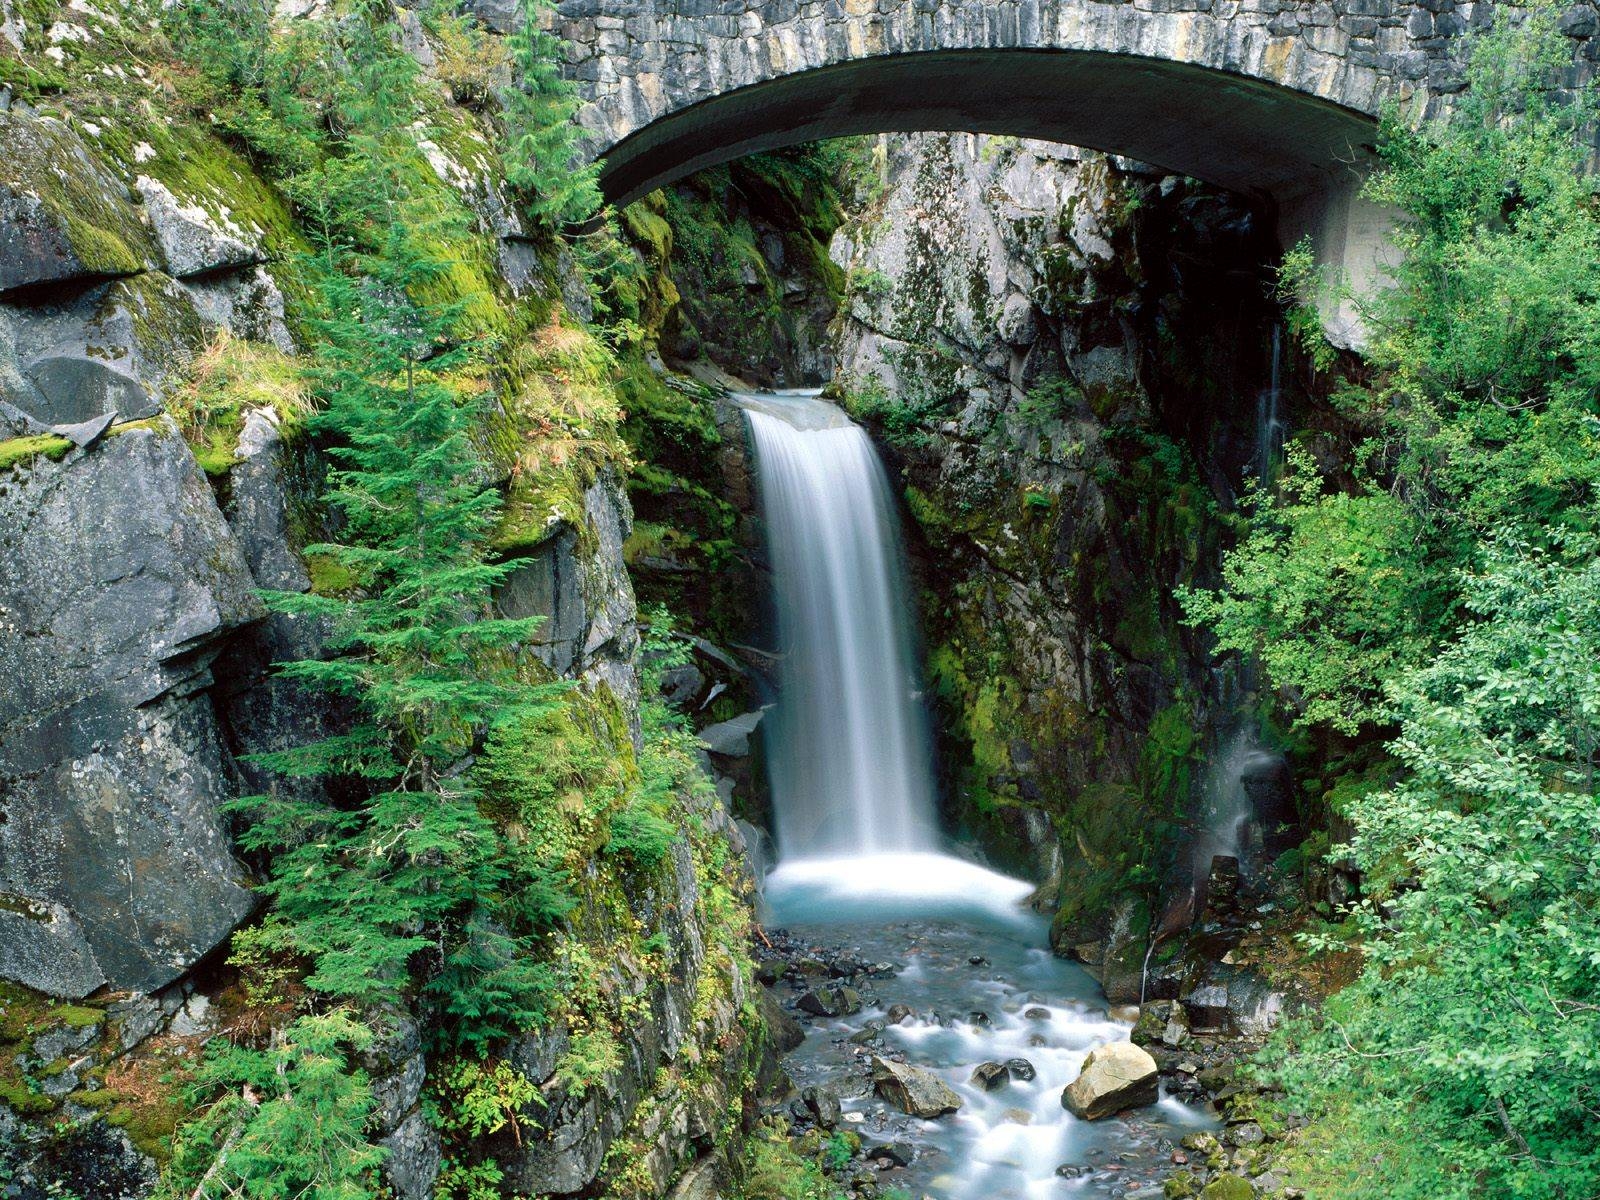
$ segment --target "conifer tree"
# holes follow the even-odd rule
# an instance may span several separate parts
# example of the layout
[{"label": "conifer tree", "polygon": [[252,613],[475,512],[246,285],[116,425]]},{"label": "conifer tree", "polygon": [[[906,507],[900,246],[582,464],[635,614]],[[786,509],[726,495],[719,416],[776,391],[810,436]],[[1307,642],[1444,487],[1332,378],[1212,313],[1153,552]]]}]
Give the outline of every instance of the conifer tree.
[{"label": "conifer tree", "polygon": [[541,14],[554,10],[553,0],[519,0],[517,29],[508,37],[514,78],[501,97],[508,134],[504,164],[508,181],[527,195],[530,215],[549,226],[575,225],[591,219],[602,205],[595,165],[577,164],[579,128],[573,120],[580,105],[573,85],[561,75],[559,63],[564,50],[563,42],[541,24]]}]

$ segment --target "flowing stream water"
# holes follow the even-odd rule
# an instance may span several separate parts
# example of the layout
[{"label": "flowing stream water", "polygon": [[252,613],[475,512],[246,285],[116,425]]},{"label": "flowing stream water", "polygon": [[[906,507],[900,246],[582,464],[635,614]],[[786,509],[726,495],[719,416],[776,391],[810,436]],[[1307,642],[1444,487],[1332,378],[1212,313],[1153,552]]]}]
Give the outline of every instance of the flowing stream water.
[{"label": "flowing stream water", "polygon": [[[1059,1099],[1093,1046],[1127,1037],[1129,1025],[1110,1017],[1098,985],[1084,970],[1049,953],[1046,920],[1023,905],[1033,886],[941,851],[935,816],[929,719],[923,703],[894,503],[884,471],[865,432],[813,392],[741,396],[749,421],[774,582],[780,661],[779,694],[764,733],[781,861],[765,883],[771,924],[871,963],[893,964],[865,986],[862,1012],[810,1022],[806,1042],[785,1061],[797,1083],[826,1085],[842,1096],[845,1121],[868,1142],[908,1141],[917,1153],[884,1184],[940,1200],[1069,1195],[1120,1195],[1157,1176],[1177,1137],[1212,1120],[1169,1097],[1131,1116],[1090,1123],[1071,1117]],[[873,1094],[866,1067],[873,1054],[889,1054],[934,1071],[963,1098],[959,1111],[930,1122],[902,1114]],[[978,1063],[1027,1059],[1033,1078],[1014,1072],[1004,1087],[988,1092],[970,1079]],[[892,1003],[910,1006],[912,1017],[877,1031]]]}]

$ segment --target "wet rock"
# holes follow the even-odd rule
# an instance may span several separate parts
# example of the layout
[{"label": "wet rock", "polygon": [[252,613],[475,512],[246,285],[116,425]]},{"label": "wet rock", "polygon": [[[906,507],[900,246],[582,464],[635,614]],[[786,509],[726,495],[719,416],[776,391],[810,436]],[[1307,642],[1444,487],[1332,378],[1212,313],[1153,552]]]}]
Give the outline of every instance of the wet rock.
[{"label": "wet rock", "polygon": [[890,1006],[886,1014],[886,1019],[889,1025],[898,1025],[910,1019],[914,1016],[913,1010],[907,1005],[903,1003],[897,1003]]},{"label": "wet rock", "polygon": [[989,966],[990,962],[985,956],[979,955],[974,955],[969,957],[968,961],[969,965],[976,966]]},{"label": "wet rock", "polygon": [[1036,1070],[1033,1064],[1025,1058],[1018,1057],[1009,1059],[1004,1063],[1012,1077],[1024,1081],[1033,1081],[1036,1077]]},{"label": "wet rock", "polygon": [[757,994],[757,1002],[768,1034],[769,1044],[780,1054],[786,1053],[800,1046],[805,1040],[805,1031],[798,1021],[784,1011],[773,992],[768,987],[759,987]]},{"label": "wet rock", "polygon": [[958,1110],[962,1105],[962,1099],[932,1071],[874,1056],[872,1060],[872,1080],[876,1091],[883,1099],[909,1115],[930,1119]]},{"label": "wet rock", "polygon": [[801,1093],[801,1101],[806,1111],[819,1128],[830,1131],[839,1125],[842,1114],[840,1100],[830,1089],[808,1085]]},{"label": "wet rock", "polygon": [[1267,1138],[1261,1125],[1252,1120],[1229,1126],[1223,1138],[1229,1145],[1240,1148],[1258,1146]]},{"label": "wet rock", "polygon": [[1092,1168],[1085,1165],[1073,1163],[1064,1163],[1057,1166],[1054,1173],[1059,1177],[1066,1179],[1079,1179],[1085,1177],[1092,1173]]},{"label": "wet rock", "polygon": [[884,1022],[876,1019],[867,1022],[862,1029],[851,1035],[847,1040],[850,1044],[861,1045],[867,1045],[879,1040],[886,1027]]},{"label": "wet rock", "polygon": [[1010,1073],[1007,1066],[998,1062],[988,1061],[980,1064],[973,1070],[970,1081],[985,1091],[993,1091],[1008,1085],[1010,1081]]},{"label": "wet rock", "polygon": [[1198,986],[1185,999],[1185,1007],[1190,1017],[1193,1029],[1197,1031],[1216,1032],[1227,1030],[1229,1024],[1228,991],[1226,985],[1212,983]]},{"label": "wet rock", "polygon": [[[1141,1006],[1135,1025],[1129,1036],[1136,1045],[1147,1046],[1161,1041],[1161,1036],[1168,1022],[1172,1020],[1175,1010],[1182,1008],[1173,1000],[1153,1000]],[[1188,1020],[1185,1014],[1185,1025]]]},{"label": "wet rock", "polygon": [[980,1010],[974,1010],[969,1013],[968,1020],[971,1025],[981,1028],[988,1028],[992,1026],[992,1020],[988,1013]]},{"label": "wet rock", "polygon": [[886,1163],[895,1167],[907,1167],[915,1160],[915,1150],[912,1144],[906,1141],[893,1141],[871,1147],[866,1152],[867,1159]]},{"label": "wet rock", "polygon": [[1047,1021],[1052,1019],[1052,1013],[1046,1008],[1037,1006],[1033,1006],[1024,1010],[1023,1016],[1028,1020]]},{"label": "wet rock", "polygon": [[1094,1049],[1085,1060],[1079,1077],[1062,1092],[1062,1104],[1082,1120],[1097,1120],[1128,1108],[1154,1103],[1158,1097],[1158,1068],[1156,1062],[1146,1051],[1130,1042],[1116,1042]]},{"label": "wet rock", "polygon": [[1206,885],[1205,909],[1208,916],[1214,919],[1230,916],[1238,911],[1240,882],[1240,865],[1237,857],[1229,855],[1217,855],[1212,858]]},{"label": "wet rock", "polygon": [[837,987],[825,987],[806,992],[798,1001],[798,1008],[815,1016],[836,1017],[853,1014],[861,1011],[862,1003],[859,993],[850,987],[841,985]]}]

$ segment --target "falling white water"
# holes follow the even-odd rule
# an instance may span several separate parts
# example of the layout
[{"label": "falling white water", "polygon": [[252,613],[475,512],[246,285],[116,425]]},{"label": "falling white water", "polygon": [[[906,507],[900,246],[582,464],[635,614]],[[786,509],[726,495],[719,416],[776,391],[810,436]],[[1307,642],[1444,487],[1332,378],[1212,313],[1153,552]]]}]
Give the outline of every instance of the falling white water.
[{"label": "falling white water", "polygon": [[936,844],[928,719],[920,699],[896,517],[887,480],[869,439],[836,407],[807,392],[741,397],[753,437],[761,502],[774,574],[781,662],[779,698],[765,735],[780,855],[785,859],[932,851]]},{"label": "falling white water", "polygon": [[1258,483],[1263,490],[1272,489],[1277,481],[1282,466],[1285,435],[1285,426],[1280,414],[1282,345],[1281,338],[1281,326],[1275,324],[1272,331],[1269,388],[1259,394],[1256,433],[1256,450]]},{"label": "falling white water", "polygon": [[1282,764],[1282,756],[1264,747],[1252,725],[1246,724],[1227,741],[1211,762],[1205,784],[1205,827],[1195,846],[1195,864],[1199,875],[1203,877],[1213,857],[1219,855],[1234,857],[1244,865],[1252,846],[1246,845],[1246,835],[1257,813],[1246,780],[1273,772]]}]

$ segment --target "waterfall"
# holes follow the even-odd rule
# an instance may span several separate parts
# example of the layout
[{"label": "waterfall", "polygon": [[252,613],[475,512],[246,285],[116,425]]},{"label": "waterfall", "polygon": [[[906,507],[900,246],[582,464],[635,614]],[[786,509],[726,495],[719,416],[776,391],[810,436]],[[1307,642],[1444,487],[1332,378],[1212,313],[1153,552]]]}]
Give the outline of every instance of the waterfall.
[{"label": "waterfall", "polygon": [[1271,489],[1277,481],[1282,461],[1285,436],[1285,427],[1280,415],[1282,345],[1280,325],[1275,324],[1272,329],[1270,371],[1270,386],[1258,396],[1256,436],[1258,482],[1264,491]]},{"label": "waterfall", "polygon": [[921,701],[896,516],[886,475],[866,434],[836,407],[808,392],[740,397],[753,439],[758,485],[775,585],[780,688],[764,734],[780,855],[786,860],[932,851],[936,848],[929,723]]},{"label": "waterfall", "polygon": [[1258,815],[1250,787],[1251,780],[1270,776],[1283,768],[1283,756],[1263,746],[1252,722],[1246,721],[1228,740],[1210,763],[1205,783],[1204,831],[1195,844],[1194,859],[1197,876],[1203,879],[1214,856],[1221,855],[1236,858],[1245,867],[1254,848],[1245,838],[1253,818]]}]

